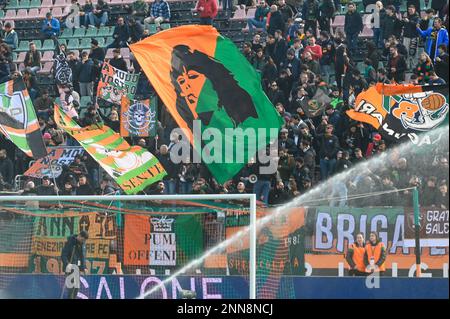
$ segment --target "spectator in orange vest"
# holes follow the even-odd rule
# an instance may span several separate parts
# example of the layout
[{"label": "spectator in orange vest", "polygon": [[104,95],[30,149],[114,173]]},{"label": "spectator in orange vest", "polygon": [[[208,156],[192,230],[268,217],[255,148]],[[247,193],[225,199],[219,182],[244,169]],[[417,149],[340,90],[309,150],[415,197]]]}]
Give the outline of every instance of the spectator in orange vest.
[{"label": "spectator in orange vest", "polygon": [[366,270],[366,266],[364,262],[365,251],[365,247],[364,234],[359,232],[356,237],[356,241],[349,246],[347,253],[345,257],[350,267],[349,274],[351,276],[367,276]]},{"label": "spectator in orange vest", "polygon": [[367,243],[365,247],[364,262],[367,270],[368,267],[370,272],[379,272],[381,276],[385,271],[386,249],[385,245],[379,238],[376,232],[371,232],[369,237],[369,241]]}]

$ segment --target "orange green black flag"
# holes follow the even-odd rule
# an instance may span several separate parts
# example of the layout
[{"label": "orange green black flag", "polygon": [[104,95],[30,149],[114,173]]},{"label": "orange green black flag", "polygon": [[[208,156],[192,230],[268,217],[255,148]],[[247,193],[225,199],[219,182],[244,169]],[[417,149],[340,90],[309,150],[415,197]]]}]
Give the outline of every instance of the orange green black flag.
[{"label": "orange green black flag", "polygon": [[116,182],[127,194],[135,194],[143,190],[150,185],[162,179],[166,174],[164,169],[156,157],[146,150],[138,146],[131,146],[121,136],[105,125],[99,125],[95,124],[85,127],[80,127],[62,108],[55,104],[54,120],[56,124],[77,140],[80,144],[101,166]]},{"label": "orange green black flag", "polygon": [[425,132],[430,131],[442,125],[448,125],[449,97],[448,85],[439,85],[423,86],[410,84],[406,85],[394,84],[387,85],[387,84],[378,83],[359,94],[356,99],[354,108],[346,112],[351,119],[369,124],[379,131],[383,138],[394,141],[409,138],[414,142],[416,135]]},{"label": "orange green black flag", "polygon": [[[254,157],[256,152],[266,148],[267,144],[276,138],[283,121],[263,91],[260,76],[230,40],[220,35],[215,28],[208,26],[189,25],[166,30],[129,46],[132,52],[158,94],[179,126],[184,129],[191,143],[218,182],[223,183],[237,174],[247,161]],[[207,147],[198,147],[194,119],[200,121],[204,144],[208,140],[205,135],[213,136],[215,148],[208,143]],[[205,156],[213,156],[213,160],[205,160]],[[219,141],[215,140],[218,135],[212,133],[220,133]]]}]

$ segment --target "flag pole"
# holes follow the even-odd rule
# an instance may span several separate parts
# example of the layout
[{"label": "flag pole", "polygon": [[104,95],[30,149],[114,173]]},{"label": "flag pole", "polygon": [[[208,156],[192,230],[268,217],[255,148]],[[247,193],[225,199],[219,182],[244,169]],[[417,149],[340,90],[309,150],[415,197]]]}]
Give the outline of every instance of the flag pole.
[{"label": "flag pole", "polygon": [[418,190],[416,186],[412,191],[413,199],[414,214],[415,232],[415,244],[416,266],[416,277],[421,277],[421,257],[420,236],[420,230],[419,209],[419,205]]}]

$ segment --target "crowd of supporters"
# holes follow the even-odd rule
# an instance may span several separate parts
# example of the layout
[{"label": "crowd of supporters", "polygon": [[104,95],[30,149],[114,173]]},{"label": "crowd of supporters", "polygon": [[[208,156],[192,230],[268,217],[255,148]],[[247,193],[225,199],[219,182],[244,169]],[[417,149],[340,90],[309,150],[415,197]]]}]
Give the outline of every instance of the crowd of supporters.
[{"label": "crowd of supporters", "polygon": [[[253,40],[242,45],[242,53],[261,76],[263,89],[285,122],[278,139],[278,171],[271,175],[259,174],[259,162],[251,161],[231,180],[220,186],[203,164],[188,163],[176,164],[171,161],[170,154],[175,144],[180,142],[180,136],[170,132],[177,126],[161,102],[156,136],[149,138],[132,138],[129,142],[142,146],[157,156],[169,175],[146,190],[146,194],[256,193],[258,200],[270,205],[281,204],[306,192],[315,185],[394,146],[369,125],[349,119],[345,111],[353,107],[356,96],[376,82],[389,83],[448,84],[448,2],[435,0],[425,1],[427,8],[421,8],[422,1],[407,1],[407,12],[400,12],[401,0],[363,1],[365,6],[374,5],[375,14],[371,22],[373,37],[362,39],[361,34],[367,26],[355,3],[349,1],[317,0],[289,1],[282,0],[238,1],[223,0],[220,6],[213,0],[199,0],[193,9],[199,13],[200,23],[212,25],[220,7],[231,16],[234,8],[256,6],[255,16],[246,21]],[[65,18],[57,19],[48,14],[40,27],[42,39],[54,39],[56,61],[59,55],[72,71],[71,85],[61,85],[57,88],[71,94],[76,108],[84,96],[93,99],[85,112],[80,112],[80,123],[87,125],[102,121],[114,130],[119,131],[119,107],[99,108],[94,101],[102,63],[107,60],[117,69],[139,72],[140,66],[132,59],[130,66],[121,54],[121,49],[148,36],[151,24],[161,31],[161,24],[171,21],[170,4],[164,0],[156,0],[150,3],[140,0],[126,6],[129,15],[117,19],[111,44],[102,48],[95,38],[90,51],[77,54],[58,42],[62,27],[103,26],[110,20],[108,4],[101,0],[95,5],[89,0],[82,6],[73,0]],[[33,179],[22,176],[29,166],[30,160],[1,134],[0,139],[0,191],[18,191],[25,195],[58,195],[117,194],[120,190],[88,154],[77,157],[73,163],[64,167],[59,179]],[[421,186],[426,204],[448,208],[448,150],[433,148],[432,169],[415,174],[411,168],[431,154],[409,158],[398,156],[388,163],[382,173],[365,171],[351,182],[330,186],[328,195],[337,198],[331,205],[377,205],[377,198],[353,202],[345,200],[349,194],[401,189],[411,186]],[[57,127],[53,119],[54,96],[38,86],[36,73],[41,67],[41,55],[32,42],[26,55],[23,70],[18,70],[11,57],[20,40],[11,23],[5,23],[2,30],[0,48],[0,83],[22,75],[33,102],[45,143],[49,146],[65,145],[74,146],[78,143]],[[406,192],[394,192],[382,200],[387,205],[408,205]],[[136,95],[144,98],[154,94],[154,90],[142,72]],[[344,5],[345,19],[343,28],[332,28],[334,18]],[[105,59],[106,49],[113,49],[113,58]],[[321,111],[314,114],[304,109],[314,107]],[[320,95],[327,95],[329,101],[324,106]]]}]

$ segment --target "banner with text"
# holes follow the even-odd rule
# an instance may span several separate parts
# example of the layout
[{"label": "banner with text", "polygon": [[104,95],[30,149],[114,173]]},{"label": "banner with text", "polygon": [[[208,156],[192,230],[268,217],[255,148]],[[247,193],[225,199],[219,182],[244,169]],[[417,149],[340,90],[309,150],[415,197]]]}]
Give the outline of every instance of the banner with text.
[{"label": "banner with text", "polygon": [[124,240],[124,266],[147,266],[180,267],[197,257],[203,250],[203,238],[202,215],[178,215],[174,216],[170,215],[158,215],[152,214],[151,216],[129,215],[125,215]]},{"label": "banner with text", "polygon": [[48,147],[48,156],[38,159],[23,175],[38,178],[42,178],[47,175],[50,178],[58,178],[62,172],[63,166],[68,166],[74,161],[75,157],[82,155],[84,153],[84,149],[81,147],[71,147],[65,146],[61,147],[60,146],[56,147]]},{"label": "banner with text", "polygon": [[[420,247],[449,247],[449,209],[429,208],[421,208],[419,220],[420,222]],[[410,247],[415,247],[415,232],[414,213],[412,209],[408,210],[405,210],[405,221],[406,225],[405,230],[405,246]]]}]

